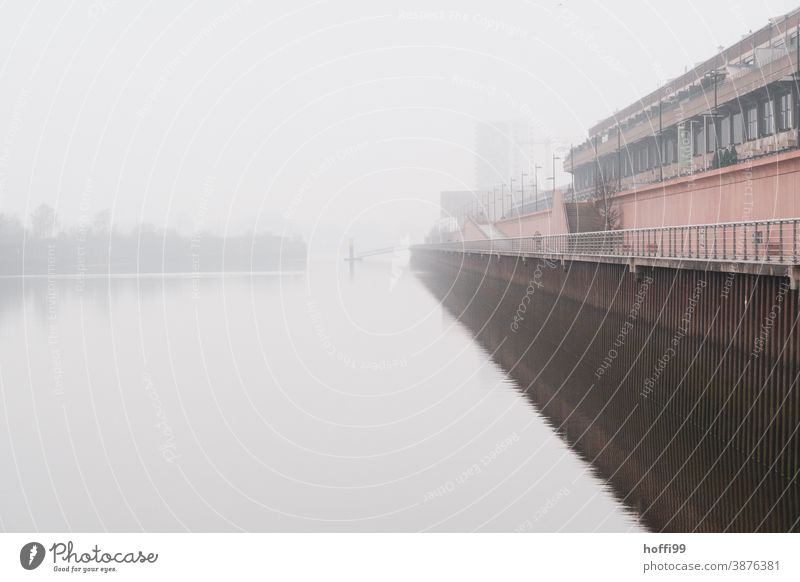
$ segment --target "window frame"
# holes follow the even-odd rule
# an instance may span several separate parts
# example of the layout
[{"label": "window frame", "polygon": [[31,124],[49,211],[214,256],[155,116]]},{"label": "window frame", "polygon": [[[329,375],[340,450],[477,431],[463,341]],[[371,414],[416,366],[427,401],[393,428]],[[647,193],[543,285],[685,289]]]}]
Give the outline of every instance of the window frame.
[{"label": "window frame", "polygon": [[693,138],[693,156],[698,156],[706,153],[707,142],[705,128],[705,118],[703,118],[702,122],[694,124],[695,128]]},{"label": "window frame", "polygon": [[791,91],[778,96],[778,110],[777,131],[780,132],[788,131],[792,128],[793,100]]},{"label": "window frame", "polygon": [[718,120],[710,116],[705,124],[706,126],[706,153],[711,153],[715,152],[716,148],[716,125],[715,125]]},{"label": "window frame", "polygon": [[[733,145],[738,145],[744,143],[746,140],[746,136],[745,113],[741,109],[734,112],[731,117],[731,140]],[[738,132],[738,138],[736,137]]]},{"label": "window frame", "polygon": [[746,141],[751,141],[756,140],[759,136],[759,109],[758,104],[754,104],[747,107],[745,121],[745,137]]},{"label": "window frame", "polygon": [[774,100],[770,98],[759,103],[760,117],[759,123],[760,127],[759,135],[763,137],[771,136],[775,134],[775,113]]},{"label": "window frame", "polygon": [[719,119],[720,125],[720,147],[725,148],[729,147],[732,143],[732,139],[731,122],[732,116],[729,114],[727,114]]}]

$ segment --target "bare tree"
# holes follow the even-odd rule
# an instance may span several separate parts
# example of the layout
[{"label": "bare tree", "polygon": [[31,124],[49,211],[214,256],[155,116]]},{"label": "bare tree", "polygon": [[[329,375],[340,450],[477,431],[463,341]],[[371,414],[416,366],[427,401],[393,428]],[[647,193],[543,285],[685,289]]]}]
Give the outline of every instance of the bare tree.
[{"label": "bare tree", "polygon": [[615,179],[597,180],[594,190],[591,195],[590,200],[603,221],[604,230],[618,230],[621,225],[621,211],[613,198],[618,191],[618,183]]},{"label": "bare tree", "polygon": [[58,225],[58,219],[55,209],[46,204],[41,203],[34,211],[31,215],[31,221],[33,236],[39,238],[52,238],[56,233]]},{"label": "bare tree", "polygon": [[96,213],[92,222],[92,229],[95,235],[106,236],[110,234],[112,229],[112,224],[111,211],[107,208]]}]

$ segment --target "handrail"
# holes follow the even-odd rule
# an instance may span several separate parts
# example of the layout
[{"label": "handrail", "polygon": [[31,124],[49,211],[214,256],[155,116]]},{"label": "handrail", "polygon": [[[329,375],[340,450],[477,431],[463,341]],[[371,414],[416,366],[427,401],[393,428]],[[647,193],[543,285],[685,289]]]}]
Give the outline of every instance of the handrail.
[{"label": "handrail", "polygon": [[660,227],[521,237],[428,244],[418,246],[425,249],[498,254],[523,255],[588,256],[624,258],[682,259],[732,262],[769,263],[780,265],[800,265],[800,218],[770,220]]}]

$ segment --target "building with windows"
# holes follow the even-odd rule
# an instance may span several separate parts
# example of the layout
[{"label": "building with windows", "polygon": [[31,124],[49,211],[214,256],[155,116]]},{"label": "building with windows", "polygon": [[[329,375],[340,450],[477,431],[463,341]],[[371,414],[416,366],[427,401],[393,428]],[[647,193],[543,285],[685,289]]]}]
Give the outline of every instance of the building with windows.
[{"label": "building with windows", "polygon": [[[798,40],[800,13],[798,9],[773,20],[765,26],[591,128],[588,139],[565,157],[564,170],[573,173],[575,200],[588,199],[600,191],[613,193],[625,208],[625,226],[645,226],[677,222],[687,217],[668,216],[662,203],[658,214],[648,213],[642,202],[646,191],[651,198],[656,195],[652,185],[659,185],[662,198],[669,193],[709,187],[700,183],[704,173],[715,172],[717,190],[707,196],[726,196],[725,183],[742,199],[743,192],[732,185],[744,179],[732,176],[731,171],[740,171],[768,155],[783,164],[783,170],[768,175],[758,171],[752,186],[756,214],[772,209],[779,213],[798,213],[797,205],[780,197],[795,197],[798,185],[791,181],[791,189],[778,190],[780,173],[800,171],[798,155],[798,82],[800,78],[800,47]],[[710,199],[692,199],[696,209],[707,205],[707,213],[688,217],[689,222],[741,220],[742,203],[730,208],[717,203],[716,212]]]}]

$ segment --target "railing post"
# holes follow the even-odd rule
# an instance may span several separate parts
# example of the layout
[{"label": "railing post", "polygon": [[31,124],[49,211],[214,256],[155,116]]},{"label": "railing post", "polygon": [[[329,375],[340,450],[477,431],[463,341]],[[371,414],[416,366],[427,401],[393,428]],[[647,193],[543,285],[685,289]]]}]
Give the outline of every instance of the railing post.
[{"label": "railing post", "polygon": [[[673,258],[697,260],[756,261],[764,263],[797,264],[800,260],[800,219],[776,219],[744,222],[642,228],[567,234],[523,236],[475,241],[444,242],[426,245],[429,250],[487,254],[514,254],[520,257],[527,254],[578,255],[591,256]],[[792,232],[784,232],[789,227]]]},{"label": "railing post", "polygon": [[695,235],[695,250],[693,258],[697,258],[697,259],[701,258],[700,247],[700,229],[699,225],[694,227]]},{"label": "railing post", "polygon": [[726,246],[727,243],[726,238],[726,231],[727,229],[725,224],[723,224],[722,239],[722,247],[723,257],[722,255],[723,260],[727,259],[727,255]]},{"label": "railing post", "polygon": [[747,260],[747,256],[748,252],[747,247],[747,226],[746,222],[743,226],[743,227],[745,231],[743,234],[743,240],[744,238],[743,245],[744,245],[743,252],[743,260]]},{"label": "railing post", "polygon": [[715,261],[717,258],[717,246],[718,240],[717,225],[714,225],[713,230],[712,228],[713,236],[713,252],[712,257]]},{"label": "railing post", "polygon": [[674,228],[670,228],[669,230],[670,248],[670,256],[674,258]]}]

